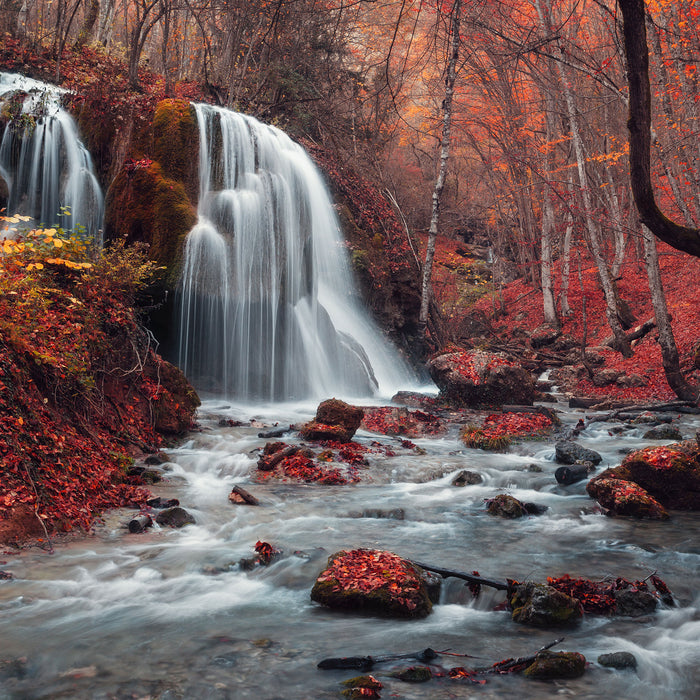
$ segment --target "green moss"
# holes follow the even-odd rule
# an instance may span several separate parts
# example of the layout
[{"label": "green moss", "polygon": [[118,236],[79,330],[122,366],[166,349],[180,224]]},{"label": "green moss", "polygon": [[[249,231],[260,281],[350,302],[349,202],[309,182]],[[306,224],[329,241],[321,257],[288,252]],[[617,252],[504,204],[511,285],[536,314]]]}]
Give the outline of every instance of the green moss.
[{"label": "green moss", "polygon": [[125,238],[129,244],[142,240],[150,245],[149,258],[168,268],[169,281],[172,286],[178,275],[184,239],[196,222],[196,211],[188,196],[182,183],[165,177],[159,163],[151,163],[142,167],[132,168],[124,167],[109,189],[106,224],[108,238]]},{"label": "green moss", "polygon": [[195,110],[187,100],[167,99],[158,103],[153,120],[153,158],[160,164],[165,178],[182,182],[189,197],[195,202],[198,192],[198,159],[199,145],[198,128]]},{"label": "green moss", "polygon": [[533,663],[524,671],[524,675],[529,678],[545,680],[550,679],[569,679],[581,677],[585,670],[586,660],[584,656],[576,652],[553,652],[546,650],[537,654]]}]

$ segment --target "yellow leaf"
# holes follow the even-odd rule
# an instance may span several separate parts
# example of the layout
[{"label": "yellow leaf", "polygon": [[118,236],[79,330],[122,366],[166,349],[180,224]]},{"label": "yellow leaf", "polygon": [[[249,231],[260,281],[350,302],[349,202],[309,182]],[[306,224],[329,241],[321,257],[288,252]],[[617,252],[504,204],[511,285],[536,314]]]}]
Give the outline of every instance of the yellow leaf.
[{"label": "yellow leaf", "polygon": [[56,248],[60,248],[64,245],[62,240],[57,238],[55,239],[53,239],[53,244]]},{"label": "yellow leaf", "polygon": [[48,237],[51,237],[56,234],[56,229],[54,228],[48,228],[50,229],[45,229],[43,230],[43,234]]}]

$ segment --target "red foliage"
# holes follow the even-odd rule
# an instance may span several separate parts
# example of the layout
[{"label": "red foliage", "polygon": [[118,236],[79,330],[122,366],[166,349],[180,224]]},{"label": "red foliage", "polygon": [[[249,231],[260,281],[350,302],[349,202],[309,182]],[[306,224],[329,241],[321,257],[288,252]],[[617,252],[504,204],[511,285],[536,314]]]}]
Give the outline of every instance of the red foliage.
[{"label": "red foliage", "polygon": [[388,407],[366,408],[362,425],[366,430],[386,435],[405,435],[412,437],[432,436],[442,434],[446,428],[436,415],[418,410],[411,411],[404,408]]},{"label": "red foliage", "polygon": [[546,415],[539,413],[524,413],[508,412],[510,413],[492,414],[486,417],[482,426],[482,430],[487,437],[497,437],[504,436],[509,437],[534,436],[545,433],[552,425],[552,420]]},{"label": "red foliage", "polygon": [[[596,582],[581,578],[573,579],[566,574],[558,578],[547,577],[547,583],[557,590],[575,598],[580,601],[584,612],[603,615],[612,614],[616,609],[615,592],[620,590],[643,591],[649,591],[646,581],[636,581],[632,582],[620,577],[613,580],[605,580]],[[654,574],[650,579],[658,592],[662,596],[670,596],[670,591],[664,582]]]},{"label": "red foliage", "polygon": [[276,555],[281,554],[281,550],[277,549],[267,542],[257,541],[254,548],[259,560],[261,564],[268,565]]},{"label": "red foliage", "polygon": [[463,667],[454,667],[448,671],[448,678],[455,680],[467,680],[473,683],[480,684],[485,684],[486,680],[479,680],[476,675],[475,671],[467,669]]},{"label": "red foliage", "polygon": [[686,457],[684,453],[667,446],[651,446],[627,455],[623,460],[622,465],[630,461],[643,461],[648,463],[659,469],[671,469],[678,460]]},{"label": "red foliage", "polygon": [[420,583],[416,570],[408,562],[389,552],[373,550],[358,549],[343,553],[332,561],[329,566],[318,578],[318,582],[333,581],[335,591],[348,591],[355,590],[368,593],[385,588],[398,603],[410,610],[414,610],[417,606],[413,599],[420,595]]}]

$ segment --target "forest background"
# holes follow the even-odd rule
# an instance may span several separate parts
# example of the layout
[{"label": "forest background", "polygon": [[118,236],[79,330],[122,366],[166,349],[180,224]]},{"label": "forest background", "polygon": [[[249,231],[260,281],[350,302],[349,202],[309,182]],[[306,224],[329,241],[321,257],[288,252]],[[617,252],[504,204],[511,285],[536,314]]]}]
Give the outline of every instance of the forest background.
[{"label": "forest background", "polygon": [[[368,178],[391,202],[415,259],[415,274],[430,273],[432,305],[419,321],[428,326],[429,350],[455,340],[464,345],[510,342],[528,338],[542,323],[554,328],[570,349],[581,346],[584,371],[576,376],[580,393],[617,393],[630,399],[647,397],[696,399],[699,355],[696,304],[697,259],[657,242],[642,223],[634,206],[629,172],[628,113],[630,103],[621,8],[611,0],[478,0],[474,2],[418,0],[6,0],[0,13],[6,66],[21,71],[23,66],[69,87],[119,122],[109,148],[93,149],[105,186],[115,177],[129,155],[128,143],[142,120],[151,120],[157,100],[171,96],[207,100],[243,111],[278,126]],[[700,207],[697,67],[700,54],[697,1],[625,3],[645,9],[653,102],[651,173],[660,209],[693,232]],[[602,347],[605,364],[634,380],[597,386],[583,350],[588,345]],[[360,274],[373,251],[355,248],[351,260]],[[435,268],[431,271],[430,232],[439,234]]]}]

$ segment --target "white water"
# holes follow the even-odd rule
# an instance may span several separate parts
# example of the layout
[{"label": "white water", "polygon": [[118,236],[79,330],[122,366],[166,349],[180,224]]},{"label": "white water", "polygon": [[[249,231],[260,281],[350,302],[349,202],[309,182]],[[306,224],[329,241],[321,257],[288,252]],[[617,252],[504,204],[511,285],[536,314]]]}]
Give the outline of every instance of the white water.
[{"label": "white water", "polygon": [[[484,687],[442,678],[419,685],[405,684],[384,674],[392,665],[376,667],[375,674],[386,686],[381,696],[411,699],[561,697],[631,700],[695,700],[700,677],[699,513],[674,513],[669,523],[607,518],[595,511],[582,483],[562,488],[554,480],[553,443],[521,443],[502,455],[463,448],[456,435],[417,441],[427,454],[401,449],[398,440],[365,433],[356,438],[367,446],[375,439],[393,446],[397,457],[371,453],[360,484],[335,487],[254,482],[256,451],[266,443],[248,421],[297,423],[312,416],[312,406],[283,406],[261,410],[207,401],[201,411],[201,430],[172,452],[166,484],[154,488],[159,495],[179,498],[198,523],[180,530],[158,529],[130,536],[124,527],[132,511],[111,513],[92,539],[58,547],[55,554],[4,552],[1,569],[14,572],[15,580],[0,582],[0,659],[26,658],[26,676],[17,678],[0,663],[0,699],[5,700],[138,698],[203,700],[244,698],[300,700],[338,697],[340,682],[358,673],[316,669],[320,658],[448,648],[480,658],[442,657],[444,666],[483,666],[505,658],[529,654],[558,637],[566,638],[556,649],[581,651],[591,664],[581,679],[542,684],[516,676],[490,678]],[[329,611],[309,601],[310,588],[331,552],[359,546],[385,548],[404,556],[489,577],[541,580],[566,573],[598,580],[610,575],[637,580],[656,570],[673,592],[679,605],[640,619],[588,616],[573,630],[541,630],[513,623],[508,612],[495,610],[503,594],[486,590],[476,603],[459,580],[448,579],[439,605],[422,621],[396,621]],[[622,449],[645,446],[639,429],[618,438],[599,424],[584,431],[577,441],[602,453],[600,469],[620,463]],[[544,515],[509,522],[486,514],[483,499],[504,491],[550,507]],[[252,556],[256,540],[269,541],[286,554],[271,566],[247,572],[238,567],[239,558]],[[612,671],[596,664],[599,653],[630,650],[638,660],[637,671]],[[235,507],[226,500],[233,484],[241,484],[263,501],[260,507]],[[451,487],[451,478],[464,467],[481,473],[484,483],[462,488]],[[406,514],[403,520],[372,517],[375,511],[400,509]],[[698,419],[678,423],[685,437],[694,435]],[[220,418],[245,420],[243,427],[219,427]],[[563,421],[571,428],[582,414],[564,410]],[[544,471],[530,472],[532,463]]]},{"label": "white water", "polygon": [[6,182],[9,194],[6,210],[11,214],[30,215],[39,224],[47,226],[60,226],[67,230],[82,231],[99,242],[104,209],[102,192],[94,172],[90,155],[80,140],[74,120],[61,106],[61,97],[66,90],[15,74],[0,73],[0,110],[9,108],[10,104],[25,96],[20,112],[28,118],[8,123],[4,130],[0,144],[0,178]]},{"label": "white water", "polygon": [[216,107],[195,104],[200,132],[200,182],[199,221],[187,237],[183,271],[179,287],[179,365],[200,390],[243,400],[293,400],[339,396],[389,395],[411,381],[408,369],[396,352],[384,339],[358,301],[339,228],[324,183],[307,154],[284,133],[253,118]]}]

